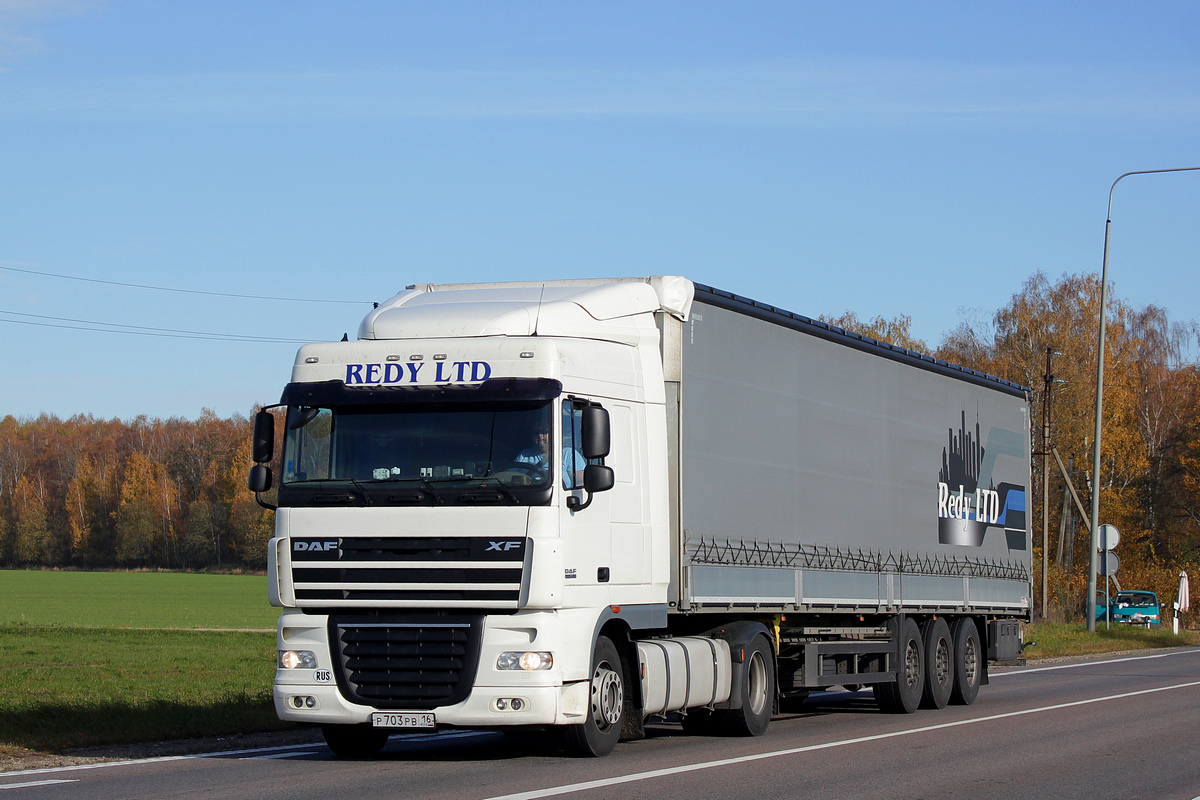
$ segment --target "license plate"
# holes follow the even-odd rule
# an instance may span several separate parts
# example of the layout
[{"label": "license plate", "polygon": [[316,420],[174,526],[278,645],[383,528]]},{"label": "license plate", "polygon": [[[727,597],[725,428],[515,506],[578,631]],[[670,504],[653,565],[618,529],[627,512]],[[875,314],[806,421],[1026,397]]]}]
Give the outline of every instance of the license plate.
[{"label": "license plate", "polygon": [[426,730],[436,730],[436,722],[434,713],[406,713],[374,712],[371,719],[372,727],[395,729]]}]

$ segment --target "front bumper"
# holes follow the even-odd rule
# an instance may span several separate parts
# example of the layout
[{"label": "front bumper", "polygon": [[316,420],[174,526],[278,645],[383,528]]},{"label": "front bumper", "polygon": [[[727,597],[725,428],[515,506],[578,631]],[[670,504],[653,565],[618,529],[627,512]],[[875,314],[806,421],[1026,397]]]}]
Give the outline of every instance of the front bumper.
[{"label": "front bumper", "polygon": [[[349,699],[339,685],[328,616],[285,612],[280,618],[277,639],[278,649],[308,650],[316,654],[316,668],[277,669],[273,694],[275,707],[280,720],[318,724],[369,724],[373,712],[433,712],[438,726],[484,728],[517,726],[578,724],[583,721],[589,702],[590,626],[566,623],[559,612],[547,611],[485,618],[475,671],[461,679],[471,682],[469,693],[460,701],[434,707],[401,708],[393,704],[379,708]],[[552,651],[556,660],[552,669],[535,671],[499,670],[496,665],[499,654],[519,650]]]},{"label": "front bumper", "polygon": [[[588,699],[588,685],[587,681],[555,686],[515,687],[497,687],[477,686],[466,700],[456,705],[431,709],[439,726],[481,728],[538,725],[564,725],[582,722]],[[307,685],[299,683],[282,684],[277,681],[273,692],[276,711],[281,720],[317,724],[368,724],[375,709],[346,702],[335,685]],[[513,698],[521,700],[519,710],[512,710]]]}]

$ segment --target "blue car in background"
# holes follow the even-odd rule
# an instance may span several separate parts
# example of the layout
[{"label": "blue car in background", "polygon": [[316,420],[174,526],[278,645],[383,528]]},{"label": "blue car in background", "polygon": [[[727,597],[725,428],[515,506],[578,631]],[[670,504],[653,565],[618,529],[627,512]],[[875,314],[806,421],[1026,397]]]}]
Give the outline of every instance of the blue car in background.
[{"label": "blue car in background", "polygon": [[[1155,592],[1142,590],[1129,590],[1118,592],[1108,609],[1110,622],[1129,624],[1153,628],[1160,628],[1160,605]],[[1106,596],[1104,592],[1097,592],[1097,621],[1103,621],[1105,617],[1105,604]]]}]

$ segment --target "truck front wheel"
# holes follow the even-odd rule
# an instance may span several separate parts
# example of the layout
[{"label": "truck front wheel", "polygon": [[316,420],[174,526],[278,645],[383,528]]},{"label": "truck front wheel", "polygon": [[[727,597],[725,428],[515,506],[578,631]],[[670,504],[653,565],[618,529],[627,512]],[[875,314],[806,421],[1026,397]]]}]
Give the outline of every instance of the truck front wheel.
[{"label": "truck front wheel", "polygon": [[322,734],[329,748],[338,756],[348,758],[367,758],[377,755],[387,743],[389,736],[387,732],[364,725],[322,725]]},{"label": "truck front wheel", "polygon": [[602,636],[597,639],[593,655],[589,710],[583,723],[563,728],[563,738],[566,749],[574,754],[587,757],[605,756],[613,750],[620,736],[625,708],[626,673],[617,649],[610,639]]},{"label": "truck front wheel", "polygon": [[713,715],[714,726],[722,733],[741,736],[760,736],[766,731],[773,711],[775,688],[775,677],[774,660],[771,646],[763,636],[756,636],[744,649],[742,668],[740,673],[742,704],[740,708],[715,711]]}]

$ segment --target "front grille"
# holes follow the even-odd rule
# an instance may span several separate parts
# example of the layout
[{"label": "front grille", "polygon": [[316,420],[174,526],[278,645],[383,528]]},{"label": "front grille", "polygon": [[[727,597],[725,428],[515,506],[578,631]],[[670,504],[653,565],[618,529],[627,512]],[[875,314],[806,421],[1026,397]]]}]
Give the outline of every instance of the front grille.
[{"label": "front grille", "polygon": [[365,618],[331,617],[329,623],[336,659],[338,685],[343,695],[352,702],[383,709],[427,709],[459,703],[469,695],[478,663],[482,632],[482,616],[387,620],[374,616]]},{"label": "front grille", "polygon": [[467,608],[516,609],[519,604],[525,564],[531,555],[532,543],[528,539],[478,536],[408,537],[377,537],[328,536],[324,537],[294,537],[291,541],[292,578],[298,606],[360,605],[366,603],[384,607]]}]

